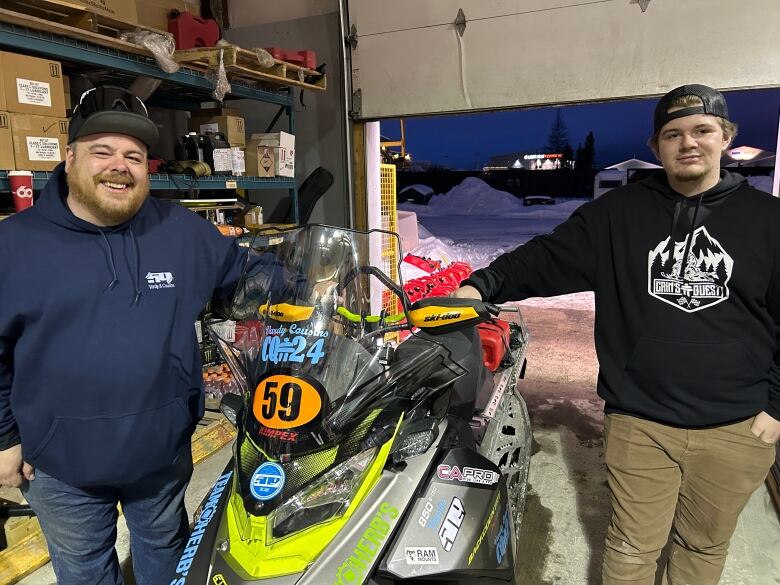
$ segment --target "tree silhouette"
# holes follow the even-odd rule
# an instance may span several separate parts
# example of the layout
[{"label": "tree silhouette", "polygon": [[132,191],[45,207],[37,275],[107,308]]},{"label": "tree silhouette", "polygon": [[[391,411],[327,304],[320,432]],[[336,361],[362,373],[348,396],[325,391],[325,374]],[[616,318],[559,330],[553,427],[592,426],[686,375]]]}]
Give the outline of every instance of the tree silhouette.
[{"label": "tree silhouette", "polygon": [[561,112],[560,108],[556,108],[555,118],[553,121],[545,150],[549,153],[563,153],[565,148],[569,145],[568,131]]},{"label": "tree silhouette", "polygon": [[725,259],[721,258],[716,267],[715,272],[715,278],[716,282],[724,286],[725,286],[728,276],[728,275],[724,260]]}]

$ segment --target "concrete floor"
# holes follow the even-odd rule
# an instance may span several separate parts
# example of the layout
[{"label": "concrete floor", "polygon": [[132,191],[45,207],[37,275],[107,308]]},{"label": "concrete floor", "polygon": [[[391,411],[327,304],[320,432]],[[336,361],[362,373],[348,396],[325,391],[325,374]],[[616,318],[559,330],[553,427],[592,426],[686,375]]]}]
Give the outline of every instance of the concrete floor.
[{"label": "concrete floor", "polygon": [[[531,460],[529,495],[518,547],[518,585],[597,585],[600,581],[600,561],[603,549],[603,540],[610,513],[603,458],[602,423],[602,403],[595,393],[597,367],[593,342],[593,311],[527,307],[523,311],[531,336],[526,377],[519,386],[528,404],[538,449]],[[753,496],[741,517],[731,545],[731,552],[720,585],[780,585],[780,526],[766,488],[762,487]],[[198,466],[187,495],[188,509],[193,511],[223,468],[230,455],[230,448],[224,449]],[[20,582],[24,585],[53,585],[55,579],[48,565]],[[120,522],[117,548],[125,566],[130,566],[127,527]]]}]

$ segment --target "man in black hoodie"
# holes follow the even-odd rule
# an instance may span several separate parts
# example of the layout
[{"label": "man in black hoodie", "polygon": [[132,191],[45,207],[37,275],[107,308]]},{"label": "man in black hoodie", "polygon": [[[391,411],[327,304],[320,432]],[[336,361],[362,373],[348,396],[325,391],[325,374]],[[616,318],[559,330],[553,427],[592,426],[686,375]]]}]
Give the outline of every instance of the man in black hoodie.
[{"label": "man in black hoodie", "polygon": [[605,454],[613,513],[605,542],[603,584],[653,584],[657,560],[671,530],[674,544],[663,577],[668,585],[717,585],[737,518],[752,493],[762,484],[775,457],[775,444],[780,436],[780,231],[780,200],[749,187],[742,176],[720,170],[720,157],[737,133],[722,93],[704,85],[684,85],[666,94],[655,108],[653,136],[649,143],[665,169],[643,181],[622,187],[582,206],[555,230],[497,258],[489,267],[475,272],[454,295],[500,302],[594,290],[596,302],[595,343],[600,366],[597,392],[605,401]]}]

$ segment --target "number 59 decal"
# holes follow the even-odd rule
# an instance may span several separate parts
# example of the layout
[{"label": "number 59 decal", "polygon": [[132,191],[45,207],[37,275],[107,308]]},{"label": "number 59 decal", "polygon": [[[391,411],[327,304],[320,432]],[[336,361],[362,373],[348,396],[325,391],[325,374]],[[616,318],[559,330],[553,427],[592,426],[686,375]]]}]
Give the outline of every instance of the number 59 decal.
[{"label": "number 59 decal", "polygon": [[275,374],[261,380],[256,389],[252,407],[253,413],[258,422],[267,427],[275,429],[289,429],[302,426],[315,419],[322,409],[322,399],[318,390],[310,383],[300,378],[279,374]]}]

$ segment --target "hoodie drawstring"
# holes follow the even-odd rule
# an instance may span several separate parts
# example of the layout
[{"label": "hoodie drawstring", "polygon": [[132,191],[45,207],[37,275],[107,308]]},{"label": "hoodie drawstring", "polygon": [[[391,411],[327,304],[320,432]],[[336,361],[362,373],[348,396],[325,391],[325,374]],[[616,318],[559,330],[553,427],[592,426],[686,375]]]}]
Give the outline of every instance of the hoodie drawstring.
[{"label": "hoodie drawstring", "polygon": [[133,305],[138,304],[139,300],[142,295],[139,282],[140,278],[140,255],[138,243],[133,231],[131,224],[128,229],[133,245],[133,249],[135,257],[135,265],[136,272],[133,284],[134,286],[134,290]]},{"label": "hoodie drawstring", "polygon": [[701,206],[703,193],[697,197],[697,203],[692,220],[689,232],[687,236],[680,269],[680,277],[684,285],[687,282],[685,276],[685,270],[687,266],[688,256],[692,241],[694,232],[696,228],[696,221]]},{"label": "hoodie drawstring", "polygon": [[113,250],[108,239],[103,231],[99,229],[99,233],[100,233],[107,248],[108,256],[113,277],[111,281],[106,288],[109,290],[113,289],[118,283],[118,278],[114,259]]}]

